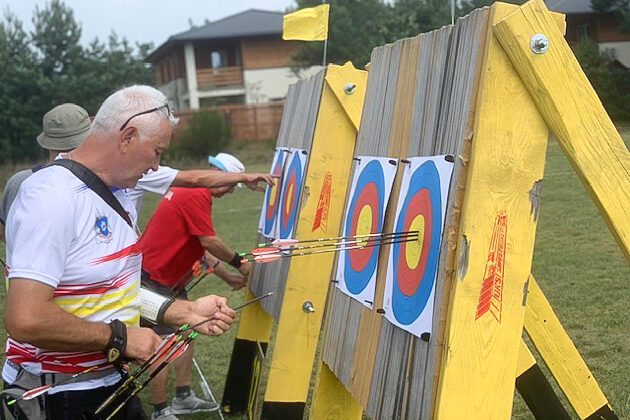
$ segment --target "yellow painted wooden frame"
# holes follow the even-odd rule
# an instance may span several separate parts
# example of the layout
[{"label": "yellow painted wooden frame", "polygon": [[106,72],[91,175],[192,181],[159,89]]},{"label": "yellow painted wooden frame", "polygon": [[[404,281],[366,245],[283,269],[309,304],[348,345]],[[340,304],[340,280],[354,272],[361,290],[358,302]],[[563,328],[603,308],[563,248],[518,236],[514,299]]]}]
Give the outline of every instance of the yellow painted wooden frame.
[{"label": "yellow painted wooden frame", "polygon": [[[467,418],[473,412],[476,418],[509,418],[511,413],[520,342],[525,311],[524,288],[530,272],[533,253],[536,222],[529,193],[543,176],[548,130],[528,92],[489,27],[488,35],[478,94],[470,163],[460,225],[456,262],[463,258],[463,244],[468,244],[468,268],[457,272],[452,288],[434,416],[440,419],[454,419]],[[503,243],[504,271],[499,312],[478,312],[481,291],[487,264],[497,261],[490,258],[491,240],[495,232]],[[518,6],[496,3],[491,8],[490,23],[496,23],[513,11]],[[456,264],[463,268],[467,264]]]},{"label": "yellow painted wooden frame", "polygon": [[[342,66],[329,65],[322,94],[304,188],[302,204],[296,227],[296,239],[313,239],[336,235],[341,225],[346,192],[349,181],[352,159],[365,91],[367,76],[365,71],[356,70],[349,62]],[[277,331],[264,402],[306,402],[310,383],[334,260],[334,254],[327,253],[291,261]],[[314,219],[320,202],[319,198],[327,181],[332,183],[331,196],[329,201],[327,229],[314,228]],[[315,312],[307,314],[302,308],[306,300],[312,302]],[[356,85],[350,95],[343,91],[347,82]]]},{"label": "yellow painted wooden frame", "polygon": [[[626,258],[630,259],[630,153],[576,59],[549,11],[542,0],[530,0],[509,16],[495,24],[494,33],[501,43],[548,125],[583,184],[600,211]],[[536,54],[530,46],[531,38],[538,33],[545,35],[549,42],[549,48],[543,54]]]}]

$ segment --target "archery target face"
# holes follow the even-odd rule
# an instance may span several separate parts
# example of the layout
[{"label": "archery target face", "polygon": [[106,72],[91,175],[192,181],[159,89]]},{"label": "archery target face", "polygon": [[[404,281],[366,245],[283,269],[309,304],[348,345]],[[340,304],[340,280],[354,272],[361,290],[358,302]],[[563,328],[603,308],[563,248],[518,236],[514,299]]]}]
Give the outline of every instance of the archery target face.
[{"label": "archery target face", "polygon": [[302,150],[294,149],[288,158],[283,179],[282,192],[279,204],[278,238],[283,239],[291,238],[297,219],[298,207],[301,191],[306,156]]},{"label": "archery target face", "polygon": [[264,235],[268,237],[273,237],[279,210],[279,206],[282,184],[282,176],[285,159],[289,151],[284,149],[278,149],[275,154],[270,173],[281,176],[275,179],[275,186],[267,186],[265,196],[261,218],[259,225],[259,231]]},{"label": "archery target face", "polygon": [[[343,236],[352,237],[371,234],[381,232],[386,207],[397,166],[388,162],[392,159],[382,158],[359,157],[360,162],[356,167],[346,213]],[[371,246],[376,243],[373,238],[349,239],[350,243],[345,247],[358,248],[340,252],[337,275],[338,285],[345,292],[371,307],[373,301],[374,285],[379,252],[379,246]]]},{"label": "archery target face", "polygon": [[[442,156],[431,158],[420,158],[410,159],[411,163],[404,176],[396,215],[395,232],[403,232],[418,231],[417,239],[392,245],[389,260],[385,300],[386,317],[399,326],[423,326],[416,331],[410,331],[418,336],[424,332],[430,331],[432,314],[432,304],[440,251],[450,176],[452,172],[452,163],[446,162]],[[423,313],[427,314],[422,318]]]}]

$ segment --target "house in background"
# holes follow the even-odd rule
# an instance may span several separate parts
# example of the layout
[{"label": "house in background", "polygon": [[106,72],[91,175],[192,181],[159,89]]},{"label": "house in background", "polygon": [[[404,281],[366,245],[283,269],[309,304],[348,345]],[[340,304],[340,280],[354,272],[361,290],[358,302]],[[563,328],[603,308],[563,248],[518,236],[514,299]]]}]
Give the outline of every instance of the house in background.
[{"label": "house in background", "polygon": [[591,0],[545,0],[547,7],[552,11],[559,12],[565,14],[567,26],[566,35],[567,42],[572,45],[578,42],[589,38],[594,40],[599,45],[600,51],[606,52],[626,67],[630,67],[630,34],[619,33],[620,17],[612,13],[601,13],[592,9]]},{"label": "house in background", "polygon": [[[154,66],[157,86],[168,97],[175,109],[193,109],[225,104],[249,104],[282,100],[286,95],[289,85],[299,80],[291,70],[291,57],[297,52],[298,42],[282,40],[283,13],[251,9],[171,36],[145,59]],[[316,66],[302,72],[299,76],[306,77],[320,69]]]}]

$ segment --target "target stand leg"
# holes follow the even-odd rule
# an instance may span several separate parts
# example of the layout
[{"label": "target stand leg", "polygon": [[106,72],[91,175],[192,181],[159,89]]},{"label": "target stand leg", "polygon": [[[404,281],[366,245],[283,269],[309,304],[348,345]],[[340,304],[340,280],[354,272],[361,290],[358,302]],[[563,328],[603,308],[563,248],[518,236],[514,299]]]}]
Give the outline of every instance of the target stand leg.
[{"label": "target stand leg", "polygon": [[[259,304],[255,303],[244,308],[240,319],[226,380],[225,388],[221,404],[221,412],[233,414],[249,412],[251,417],[254,411],[262,363],[271,334],[274,319],[266,313]],[[254,297],[249,288],[245,299],[248,300]]]}]

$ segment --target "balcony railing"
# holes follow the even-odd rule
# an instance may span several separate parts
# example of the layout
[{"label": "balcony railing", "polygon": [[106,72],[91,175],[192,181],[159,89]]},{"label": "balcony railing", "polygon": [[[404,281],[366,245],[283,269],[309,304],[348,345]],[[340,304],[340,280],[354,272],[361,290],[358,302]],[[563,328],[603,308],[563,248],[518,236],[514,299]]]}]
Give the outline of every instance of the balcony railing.
[{"label": "balcony railing", "polygon": [[243,84],[242,68],[238,65],[233,67],[222,67],[202,69],[197,69],[197,74],[198,90],[211,90],[219,87],[232,86],[242,86]]}]

